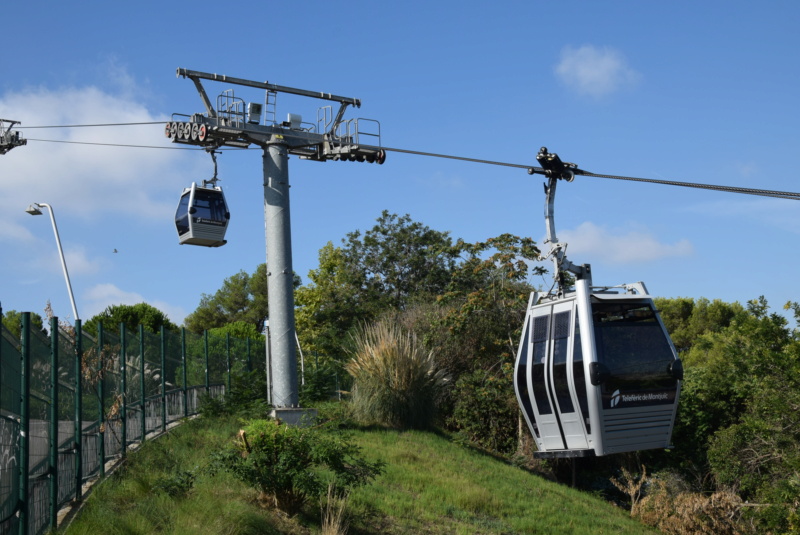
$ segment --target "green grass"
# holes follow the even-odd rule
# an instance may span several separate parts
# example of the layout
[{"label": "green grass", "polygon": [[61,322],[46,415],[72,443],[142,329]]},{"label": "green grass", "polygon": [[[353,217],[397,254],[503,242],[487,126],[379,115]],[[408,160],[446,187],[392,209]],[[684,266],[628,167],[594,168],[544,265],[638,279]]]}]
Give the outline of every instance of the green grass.
[{"label": "green grass", "polygon": [[[138,451],[130,453],[125,464],[95,488],[84,507],[66,531],[68,535],[86,534],[125,535],[162,533],[177,534],[197,534],[202,533],[232,535],[294,533],[284,518],[271,514],[259,505],[256,493],[225,473],[211,475],[205,470],[209,461],[208,455],[226,444],[240,427],[236,420],[215,419],[194,419],[172,430],[166,435],[147,443]],[[187,472],[195,474],[194,483],[186,493],[175,492],[173,496],[164,489],[166,483],[182,483]]]},{"label": "green grass", "polygon": [[531,533],[554,534],[627,534],[656,533],[628,517],[627,512],[615,508],[599,498],[548,481],[482,453],[455,444],[446,437],[424,432],[366,431],[354,433],[354,440],[371,456],[383,458],[387,463],[385,474],[372,485],[353,491],[349,505],[353,519],[353,533],[381,533],[526,534]]},{"label": "green grass", "polygon": [[[352,490],[347,507],[351,534],[530,534],[630,534],[655,533],[629,518],[628,514],[595,497],[543,479],[484,454],[463,447],[443,435],[416,431],[360,430],[351,432],[351,440],[362,447],[363,456],[386,461],[385,472],[370,485]],[[247,534],[279,533],[308,534],[321,532],[319,504],[312,500],[302,514],[291,519],[261,506],[256,492],[225,473],[210,474],[206,469],[209,454],[229,442],[241,425],[233,419],[203,418],[187,422],[129,455],[128,462],[94,490],[83,509],[69,528],[66,535],[85,534]]]}]

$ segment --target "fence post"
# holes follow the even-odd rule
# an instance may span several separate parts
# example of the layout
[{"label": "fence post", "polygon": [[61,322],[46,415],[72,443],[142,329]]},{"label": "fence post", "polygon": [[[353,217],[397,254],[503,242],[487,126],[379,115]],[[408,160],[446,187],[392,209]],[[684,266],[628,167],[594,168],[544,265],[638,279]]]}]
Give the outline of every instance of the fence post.
[{"label": "fence post", "polygon": [[21,345],[20,402],[20,434],[19,453],[20,457],[19,470],[19,535],[27,535],[29,530],[29,429],[29,406],[31,361],[30,334],[30,312],[22,312]]},{"label": "fence post", "polygon": [[209,393],[209,388],[210,384],[209,379],[209,352],[208,335],[208,331],[204,329],[204,352],[205,374],[205,391],[207,396]]},{"label": "fence post", "polygon": [[250,372],[252,371],[251,350],[250,339],[248,336],[247,341],[246,347],[247,353],[247,371]]},{"label": "fence post", "polygon": [[231,361],[230,338],[230,333],[226,333],[226,354],[227,376],[226,395],[230,397],[231,387]]},{"label": "fence post", "polygon": [[126,332],[125,324],[121,322],[119,326],[120,332],[120,352],[119,356],[120,362],[121,390],[121,450],[120,454],[122,458],[126,458],[127,442],[127,375]]},{"label": "fence post", "polygon": [[145,340],[144,327],[141,323],[139,326],[139,343],[140,365],[140,389],[141,393],[140,397],[141,405],[141,443],[144,443],[146,436],[146,405],[145,360]]},{"label": "fence post", "polygon": [[183,393],[184,403],[184,418],[188,417],[189,413],[188,406],[188,393],[187,380],[188,382],[187,364],[185,328],[181,328],[181,350],[182,372]]},{"label": "fence post", "polygon": [[97,325],[98,339],[98,389],[99,411],[98,434],[99,438],[98,451],[100,474],[100,478],[105,477],[105,426],[106,424],[104,402],[105,364],[105,356],[103,348],[104,340],[104,335],[102,322],[98,321]]},{"label": "fence post", "polygon": [[58,502],[58,432],[59,428],[58,401],[58,374],[59,332],[58,317],[50,317],[50,343],[51,347],[50,372],[50,409],[49,413],[50,421],[48,466],[49,478],[49,521],[50,529],[54,530],[57,526]]},{"label": "fence post", "polygon": [[82,456],[83,446],[82,433],[83,429],[82,422],[82,360],[83,356],[82,343],[82,324],[80,319],[76,319],[75,322],[75,427],[75,443],[74,447],[75,453],[75,501],[82,501],[82,481],[83,475]]},{"label": "fence post", "polygon": [[161,371],[161,394],[162,416],[162,432],[166,432],[167,418],[166,387],[165,369],[166,365],[166,331],[164,326],[162,325],[160,329]]}]

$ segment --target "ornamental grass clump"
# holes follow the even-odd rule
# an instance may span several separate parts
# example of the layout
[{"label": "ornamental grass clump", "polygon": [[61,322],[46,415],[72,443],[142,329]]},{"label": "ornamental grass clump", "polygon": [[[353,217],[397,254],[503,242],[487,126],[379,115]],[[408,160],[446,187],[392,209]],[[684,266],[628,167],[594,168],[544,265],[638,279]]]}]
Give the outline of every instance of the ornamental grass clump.
[{"label": "ornamental grass clump", "polygon": [[354,336],[353,358],[344,367],[354,380],[352,392],[352,405],[354,417],[363,423],[376,423],[393,427],[422,429],[431,427],[435,420],[437,406],[446,382],[445,372],[438,368],[431,352],[425,350],[413,334],[405,331],[395,323],[384,320],[364,327]]}]

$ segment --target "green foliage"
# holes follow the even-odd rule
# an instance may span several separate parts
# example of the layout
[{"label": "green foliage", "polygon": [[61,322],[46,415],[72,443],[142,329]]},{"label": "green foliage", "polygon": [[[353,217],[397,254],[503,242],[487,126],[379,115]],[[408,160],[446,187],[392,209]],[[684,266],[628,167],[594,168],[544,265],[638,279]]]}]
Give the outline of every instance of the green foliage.
[{"label": "green foliage", "polygon": [[[459,242],[458,247],[466,257],[454,272],[446,292],[438,297],[438,302],[444,309],[444,314],[437,322],[442,329],[432,333],[431,344],[440,351],[442,365],[452,376],[459,376],[476,368],[490,370],[500,362],[506,362],[513,358],[523,322],[528,298],[532,289],[526,281],[533,274],[543,274],[542,268],[531,268],[531,263],[536,259],[539,252],[532,240],[506,234],[474,244]],[[513,391],[512,383],[507,386]]]},{"label": "green foliage", "polygon": [[517,446],[517,422],[519,411],[513,388],[508,388],[513,379],[513,364],[505,363],[492,373],[479,369],[461,376],[457,381],[453,397],[455,401],[453,413],[448,423],[453,428],[464,434],[470,441],[490,451],[506,454],[512,454]]},{"label": "green foliage", "polygon": [[699,337],[706,334],[718,332],[727,327],[736,316],[745,310],[739,303],[726,303],[720,300],[709,301],[708,299],[676,298],[672,299],[656,298],[654,302],[676,348],[679,353],[683,354],[690,350]]},{"label": "green foliage", "polygon": [[264,335],[258,331],[254,324],[243,321],[234,321],[219,327],[208,329],[209,334],[224,340],[227,334],[232,338],[245,339],[249,338],[255,343],[263,346],[265,339]]},{"label": "green foliage", "polygon": [[245,371],[231,372],[231,390],[221,399],[201,393],[199,410],[200,414],[205,417],[236,416],[241,417],[266,415],[269,405],[266,395],[266,379],[262,371],[254,370],[249,372]]},{"label": "green foliage", "polygon": [[[268,298],[266,264],[260,264],[252,274],[242,271],[225,279],[221,288],[212,295],[202,294],[200,302],[196,310],[185,318],[185,327],[191,331],[197,333],[240,321],[253,325],[258,333],[264,332],[264,321],[268,316]],[[299,286],[300,282],[299,278],[295,276],[294,283],[295,287]]]},{"label": "green foliage", "polygon": [[[9,310],[4,313],[1,319],[3,324],[14,337],[15,340],[19,340],[21,333],[22,312],[19,312],[15,310]],[[42,316],[36,313],[31,313],[30,318],[31,328],[39,331],[46,336],[47,334]]]},{"label": "green foliage", "polygon": [[353,378],[352,403],[355,417],[366,423],[378,423],[394,427],[426,428],[433,425],[439,400],[446,382],[446,376],[436,363],[431,352],[426,352],[413,334],[403,331],[395,322],[384,320],[363,328],[354,337],[355,347],[352,359],[344,367]]},{"label": "green foliage", "polygon": [[319,251],[319,268],[309,272],[309,283],[297,289],[295,293],[296,310],[295,314],[297,330],[302,346],[308,352],[317,352],[324,356],[339,356],[342,352],[342,343],[350,329],[369,318],[370,314],[361,294],[361,286],[359,274],[346,262],[344,250],[329,243]]},{"label": "green foliage", "polygon": [[436,231],[421,223],[413,221],[408,214],[401,217],[384,210],[373,228],[365,232],[363,236],[357,231],[348,234],[343,251],[346,263],[358,272],[363,291],[367,301],[380,310],[388,308],[396,309],[403,308],[411,297],[418,294],[437,295],[447,286],[459,252],[453,249],[449,233]]},{"label": "green foliage", "polygon": [[179,328],[170,321],[166,314],[154,307],[146,303],[140,303],[135,305],[112,305],[83,324],[84,331],[94,336],[98,333],[98,324],[102,324],[104,331],[118,333],[121,322],[131,331],[137,330],[140,324],[153,333],[159,333],[162,325],[166,330],[176,332]]},{"label": "green foliage", "polygon": [[233,445],[217,455],[216,462],[244,482],[256,488],[279,509],[291,515],[296,514],[309,499],[323,496],[332,482],[340,491],[366,484],[381,473],[383,462],[369,462],[361,458],[359,448],[340,436],[333,435],[311,428],[284,425],[273,420],[253,420],[246,425]]},{"label": "green foliage", "polygon": [[193,488],[196,478],[196,474],[194,470],[181,470],[176,473],[156,480],[154,484],[154,489],[165,493],[171,497],[176,498],[185,497]]},{"label": "green foliage", "polygon": [[95,485],[75,518],[59,531],[71,535],[122,534],[234,534],[243,535],[295,533],[300,531],[285,528],[287,520],[278,515],[267,514],[253,498],[253,492],[229,473],[212,474],[208,468],[210,453],[225,447],[239,429],[235,418],[208,419],[200,418],[186,421],[154,440],[148,440],[139,448],[129,453],[126,461],[109,477]]},{"label": "green foliage", "polygon": [[[656,532],[627,517],[623,511],[591,495],[534,476],[497,459],[459,446],[443,434],[408,431],[362,430],[348,434],[348,441],[360,448],[360,456],[372,464],[385,459],[382,474],[369,484],[351,489],[346,509],[352,533],[379,533],[389,535],[415,533],[477,533],[489,535],[520,533],[574,534],[579,533],[647,534]],[[156,440],[150,440],[128,456],[128,461],[101,484],[95,487],[76,517],[64,531],[68,535],[181,533],[244,535],[320,533],[322,528],[315,501],[311,498],[301,514],[291,518],[278,511],[263,509],[253,490],[224,469],[212,475],[210,453],[228,446],[239,428],[234,418],[208,419],[189,420]],[[155,490],[160,483],[169,481],[185,489],[189,472],[196,476],[188,492],[173,497],[164,489]]]},{"label": "green foliage", "polygon": [[384,210],[373,228],[363,233],[356,231],[348,234],[341,247],[335,247],[329,242],[320,252],[319,268],[309,273],[310,285],[299,289],[296,295],[298,331],[303,347],[330,357],[342,356],[342,340],[359,325],[374,321],[387,311],[399,311],[420,300],[431,300],[444,290],[458,261],[459,250],[454,247],[448,233],[436,231],[419,222],[413,221],[409,215],[399,216]]},{"label": "green foliage", "polygon": [[320,401],[328,401],[335,395],[336,385],[336,376],[337,370],[333,364],[324,364],[305,368],[305,382],[301,387],[299,394],[301,406],[307,406]]},{"label": "green foliage", "polygon": [[693,480],[705,483],[701,490],[735,492],[739,498],[765,505],[747,511],[744,518],[760,532],[785,532],[791,528],[790,520],[800,504],[800,486],[791,483],[800,470],[800,351],[798,332],[789,328],[786,317],[770,312],[764,297],[749,302],[746,307],[717,303],[717,320],[698,323],[706,327],[693,327],[698,333],[683,355],[686,371],[673,440],[676,448],[671,457]]}]

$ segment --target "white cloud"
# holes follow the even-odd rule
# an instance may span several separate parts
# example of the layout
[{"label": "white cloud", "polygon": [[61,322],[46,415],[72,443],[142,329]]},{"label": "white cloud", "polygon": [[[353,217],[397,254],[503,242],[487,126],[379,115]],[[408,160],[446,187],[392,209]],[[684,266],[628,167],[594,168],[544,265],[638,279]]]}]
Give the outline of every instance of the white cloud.
[{"label": "white cloud", "polygon": [[110,213],[138,220],[167,217],[174,208],[173,197],[192,174],[193,169],[187,169],[190,153],[183,151],[90,145],[84,143],[157,146],[172,147],[163,134],[163,124],[93,128],[25,128],[35,126],[155,122],[168,120],[166,116],[150,113],[145,106],[128,95],[116,95],[91,87],[58,89],[34,88],[0,96],[0,116],[12,118],[23,123],[16,127],[28,141],[27,145],[15,148],[3,157],[0,179],[3,189],[0,199],[0,227],[9,225],[7,219],[17,216],[30,202],[45,202],[53,204],[60,214],[77,215],[89,220]]},{"label": "white cloud", "polygon": [[435,189],[448,191],[453,190],[460,190],[464,188],[464,183],[463,179],[460,175],[452,173],[444,173],[440,171],[435,173],[431,176],[419,177],[418,182],[430,189]]},{"label": "white cloud", "polygon": [[34,239],[33,235],[26,227],[10,221],[0,224],[0,242],[9,241],[28,241]]},{"label": "white cloud", "polygon": [[[70,275],[89,275],[98,273],[106,264],[105,260],[90,259],[85,247],[81,246],[72,246],[64,251],[65,259]],[[60,258],[55,261],[58,262],[60,271]],[[53,254],[57,256],[58,253]]]},{"label": "white cloud", "polygon": [[597,98],[602,97],[633,86],[638,82],[641,76],[638,72],[628,66],[627,61],[621,53],[608,47],[597,47],[586,45],[578,48],[567,47],[562,50],[560,62],[555,68],[555,72],[565,85],[581,94]]},{"label": "white cloud", "polygon": [[739,175],[745,178],[752,178],[757,177],[761,174],[761,170],[758,165],[752,161],[746,162],[735,162],[734,165]]},{"label": "white cloud", "polygon": [[573,230],[564,230],[559,232],[559,240],[568,244],[568,257],[574,261],[581,262],[581,258],[591,259],[592,262],[605,262],[611,264],[640,263],[652,261],[668,257],[688,256],[694,251],[690,242],[684,239],[672,244],[662,243],[646,229],[639,228],[629,229],[612,229],[594,224],[590,222],[584,222]]}]

